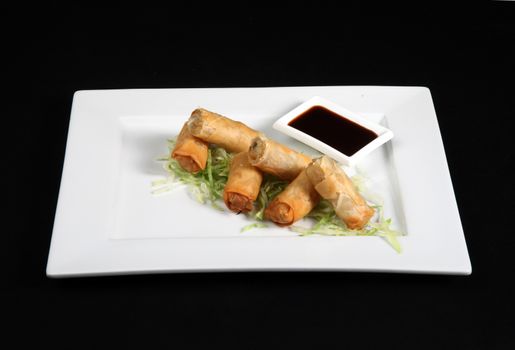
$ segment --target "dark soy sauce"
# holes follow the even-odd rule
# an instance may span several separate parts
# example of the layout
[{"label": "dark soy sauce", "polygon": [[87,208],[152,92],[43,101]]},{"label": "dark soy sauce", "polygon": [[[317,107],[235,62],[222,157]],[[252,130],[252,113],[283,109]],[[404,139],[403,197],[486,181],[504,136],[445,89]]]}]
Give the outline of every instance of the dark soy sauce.
[{"label": "dark soy sauce", "polygon": [[376,133],[352,121],[321,106],[314,106],[309,109],[288,123],[288,125],[301,131],[325,143],[346,155],[351,156],[373,140],[379,136]]}]

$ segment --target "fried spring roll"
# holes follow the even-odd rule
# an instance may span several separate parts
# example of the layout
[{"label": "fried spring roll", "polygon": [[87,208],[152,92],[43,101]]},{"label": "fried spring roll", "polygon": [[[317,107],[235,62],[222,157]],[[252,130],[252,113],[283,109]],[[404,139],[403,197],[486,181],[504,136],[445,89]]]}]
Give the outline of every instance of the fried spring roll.
[{"label": "fried spring roll", "polygon": [[320,197],[308,178],[304,169],[268,206],[265,210],[265,217],[280,226],[287,226],[304,217],[318,204]]},{"label": "fried spring roll", "polygon": [[224,189],[223,198],[226,205],[229,209],[237,213],[244,212],[250,212],[253,208],[253,203],[256,199],[259,193],[261,184],[263,177],[261,172],[256,168],[249,164],[247,152],[241,152],[233,157],[227,182]]},{"label": "fried spring roll", "polygon": [[286,146],[272,140],[268,139],[263,136],[260,136],[253,139],[248,153],[250,163],[264,172],[274,175],[283,180],[293,180],[305,169],[312,159],[308,156],[297,152],[291,149]]},{"label": "fried spring roll", "polygon": [[368,206],[366,202],[357,190],[352,182],[341,168],[329,157],[324,156],[313,161],[306,169],[307,176],[318,193],[332,204],[337,215],[350,229],[359,229],[363,228],[374,214],[374,210]]},{"label": "fried spring roll", "polygon": [[206,142],[215,144],[225,149],[230,152],[247,152],[253,138],[261,134],[242,123],[204,109],[200,108],[193,111],[187,123],[189,130],[193,136],[197,137]]},{"label": "fried spring roll", "polygon": [[195,173],[205,168],[208,155],[208,144],[205,142],[191,135],[186,124],[185,123],[178,137],[174,148],[172,152],[172,158],[176,159],[183,169],[191,173]]}]

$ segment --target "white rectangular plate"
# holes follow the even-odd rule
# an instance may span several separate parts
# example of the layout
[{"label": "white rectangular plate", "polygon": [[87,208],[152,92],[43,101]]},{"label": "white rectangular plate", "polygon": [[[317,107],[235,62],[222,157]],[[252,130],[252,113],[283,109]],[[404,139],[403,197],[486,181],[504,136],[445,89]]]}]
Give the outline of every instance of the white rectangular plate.
[{"label": "white rectangular plate", "polygon": [[[110,274],[218,271],[316,270],[470,274],[471,268],[436,116],[429,89],[421,87],[331,86],[327,87],[305,87],[194,89],[104,90],[78,91],[74,96],[62,179],[47,267],[47,275],[55,277]],[[399,255],[380,237],[334,237],[318,236],[300,237],[286,229],[273,226],[240,233],[241,228],[250,222],[243,216],[214,210],[195,201],[184,186],[165,196],[152,196],[150,183],[167,175],[155,158],[167,154],[166,139],[176,135],[194,108],[202,107],[241,121],[294,148],[309,153],[310,149],[272,129],[273,122],[289,110],[315,95],[327,98],[390,128],[396,134],[394,139],[365,158],[358,166],[370,179],[371,190],[384,200],[385,213],[406,236],[399,238],[404,251]]]}]

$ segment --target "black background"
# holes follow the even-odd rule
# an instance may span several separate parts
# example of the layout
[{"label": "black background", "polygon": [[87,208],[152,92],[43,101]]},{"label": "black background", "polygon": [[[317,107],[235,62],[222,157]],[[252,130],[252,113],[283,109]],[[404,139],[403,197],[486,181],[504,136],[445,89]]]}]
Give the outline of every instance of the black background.
[{"label": "black background", "polygon": [[[5,260],[1,286],[4,342],[12,337],[18,344],[35,341],[44,346],[138,348],[234,345],[252,349],[275,346],[346,347],[508,349],[514,347],[514,281],[513,172],[515,99],[514,74],[515,2],[487,2],[480,5],[464,4],[458,9],[429,7],[424,2],[397,9],[369,4],[340,8],[320,2],[305,5],[291,1],[284,6],[243,4],[227,7],[193,4],[179,8],[175,2],[165,6],[132,6],[122,3],[90,7],[48,2],[36,8],[28,4],[2,10],[2,34],[4,64],[3,123],[5,194],[5,231],[1,257]],[[356,273],[237,273],[129,276],[53,280],[44,275],[62,169],[72,95],[78,89],[334,85],[413,85],[430,87],[436,109],[473,268],[471,277]]]}]

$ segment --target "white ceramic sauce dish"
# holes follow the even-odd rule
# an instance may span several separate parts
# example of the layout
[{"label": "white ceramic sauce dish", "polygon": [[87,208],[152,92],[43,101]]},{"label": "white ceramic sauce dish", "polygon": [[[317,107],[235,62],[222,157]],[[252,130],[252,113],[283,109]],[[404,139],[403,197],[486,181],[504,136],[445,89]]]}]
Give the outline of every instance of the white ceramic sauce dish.
[{"label": "white ceramic sauce dish", "polygon": [[[359,162],[362,158],[388,141],[393,138],[393,132],[385,127],[366,118],[335,103],[321,97],[315,96],[301,104],[280,118],[273,124],[273,128],[311,147],[341,163],[348,166],[352,166]],[[346,154],[336,148],[307,132],[302,131],[291,125],[297,118],[317,106],[323,107],[325,109],[348,121],[352,122],[360,127],[371,131],[378,135],[352,154]],[[327,130],[327,133],[337,134],[340,133],[337,137],[345,138],[347,130],[333,122],[337,129]],[[341,127],[341,131],[337,128]]]}]

